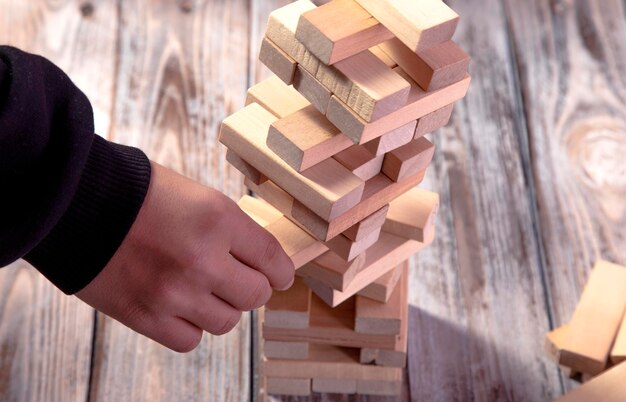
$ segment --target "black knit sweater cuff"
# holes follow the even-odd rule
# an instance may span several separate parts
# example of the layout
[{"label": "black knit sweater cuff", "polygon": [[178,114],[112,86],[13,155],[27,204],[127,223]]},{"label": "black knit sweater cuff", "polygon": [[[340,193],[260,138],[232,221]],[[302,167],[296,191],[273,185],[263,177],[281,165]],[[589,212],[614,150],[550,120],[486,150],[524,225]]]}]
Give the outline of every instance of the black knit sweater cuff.
[{"label": "black knit sweater cuff", "polygon": [[95,137],[75,195],[68,209],[50,233],[32,250],[24,258],[66,294],[72,294],[80,290],[92,281],[101,271],[117,250],[134,222],[141,207],[149,186],[151,169],[149,160],[143,152],[137,149],[108,142],[100,137]]}]

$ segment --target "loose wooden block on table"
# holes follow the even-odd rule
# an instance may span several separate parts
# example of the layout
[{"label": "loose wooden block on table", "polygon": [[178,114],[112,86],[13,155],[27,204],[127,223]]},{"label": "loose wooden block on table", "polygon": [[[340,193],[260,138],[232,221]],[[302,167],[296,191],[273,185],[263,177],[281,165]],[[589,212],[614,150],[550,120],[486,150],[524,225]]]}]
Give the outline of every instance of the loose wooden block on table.
[{"label": "loose wooden block on table", "polygon": [[393,59],[423,90],[428,91],[435,90],[444,87],[460,80],[464,78],[468,71],[470,60],[469,55],[459,46],[451,40],[419,51],[415,53],[405,45],[398,38],[394,38],[382,43],[379,47]]},{"label": "loose wooden block on table", "polygon": [[289,85],[293,83],[295,73],[297,65],[296,61],[288,55],[268,38],[263,38],[259,55],[259,60],[287,85]]},{"label": "loose wooden block on table", "polygon": [[414,52],[450,40],[455,32],[459,17],[455,12],[442,1],[438,0],[421,0],[417,2],[413,0],[356,0],[360,5],[385,26],[408,47]]},{"label": "loose wooden block on table", "polygon": [[471,80],[468,74],[464,79],[448,86],[437,90],[426,92],[413,82],[406,105],[398,110],[371,122],[364,120],[336,96],[331,97],[326,114],[328,119],[347,136],[357,143],[362,144],[372,140],[426,115],[442,108],[464,97],[467,92]]},{"label": "loose wooden block on table", "polygon": [[226,160],[234,167],[240,172],[248,179],[255,184],[260,184],[267,179],[259,170],[255,168],[251,165],[241,158],[231,150],[227,150],[226,155]]},{"label": "loose wooden block on table", "polygon": [[344,290],[364,265],[365,262],[366,252],[362,253],[351,261],[347,261],[333,252],[328,251],[309,263],[303,266],[298,274],[307,277],[312,277],[321,282],[333,288],[340,290]]},{"label": "loose wooden block on table", "polygon": [[611,363],[616,364],[626,360],[626,315],[622,320],[621,324],[619,329],[613,346],[610,355],[610,359]]},{"label": "loose wooden block on table", "polygon": [[311,392],[311,379],[305,378],[291,378],[269,377],[265,379],[266,383],[266,390],[268,394],[280,395],[309,396]]},{"label": "loose wooden block on table", "polygon": [[309,105],[308,101],[292,87],[285,84],[277,76],[273,75],[248,89],[246,100],[246,105],[253,103],[257,103],[277,117],[281,118],[297,111]]},{"label": "loose wooden block on table", "polygon": [[556,400],[556,402],[587,402],[591,401],[614,402],[620,402],[624,401],[624,395],[626,395],[626,381],[623,380],[626,378],[626,362],[619,364],[568,393],[564,396]]},{"label": "loose wooden block on table", "polygon": [[391,202],[386,219],[383,225],[383,231],[402,237],[423,242],[430,234],[425,232],[428,230],[434,230],[434,221],[439,209],[439,194],[415,187]]},{"label": "loose wooden block on table", "polygon": [[381,172],[383,162],[385,155],[376,155],[373,153],[363,145],[352,145],[352,146],[334,155],[333,158],[362,180],[366,181],[372,178]]},{"label": "loose wooden block on table", "polygon": [[400,181],[417,173],[426,169],[432,160],[434,153],[434,145],[424,137],[420,137],[390,152],[385,155],[382,170],[385,175],[395,181]]},{"label": "loose wooden block on table", "polygon": [[418,121],[412,121],[390,132],[361,145],[376,155],[383,155],[408,143],[414,138],[417,122]]},{"label": "loose wooden block on table", "polygon": [[276,359],[287,359],[291,360],[308,358],[309,350],[309,342],[292,342],[270,341],[263,341],[263,353],[267,358]]},{"label": "loose wooden block on table", "polygon": [[417,124],[415,128],[414,135],[414,139],[419,138],[428,133],[430,133],[448,124],[453,110],[454,104],[451,104],[440,109],[430,113],[424,116],[417,120]]},{"label": "loose wooden block on table", "polygon": [[353,0],[334,0],[315,9],[303,13],[298,22],[296,37],[310,51],[324,63],[329,65],[354,55],[393,37],[393,34]]},{"label": "loose wooden block on table", "polygon": [[603,371],[606,367],[608,357],[626,308],[626,268],[618,265],[601,260],[596,263],[591,273],[569,325],[564,347],[560,354],[559,363],[580,372],[595,375]]},{"label": "loose wooden block on table", "polygon": [[407,267],[409,262],[405,261],[392,270],[380,277],[357,293],[357,295],[365,297],[384,303],[388,302],[402,274],[403,268],[406,264]]},{"label": "loose wooden block on table", "polygon": [[365,237],[370,233],[380,228],[384,224],[389,206],[385,205],[380,209],[349,228],[341,233],[345,236],[354,241],[362,240]]},{"label": "loose wooden block on table", "polygon": [[284,117],[272,123],[267,136],[267,146],[286,163],[296,171],[301,172],[331,157],[338,152],[347,149],[353,145],[352,141],[341,133],[332,123],[312,105],[308,105],[292,114]]},{"label": "loose wooden block on table", "polygon": [[275,328],[288,328],[305,329],[309,327],[309,319],[311,307],[311,292],[301,279],[296,278],[291,288],[285,291],[273,291],[271,298],[265,306],[263,326]]},{"label": "loose wooden block on table", "polygon": [[358,256],[363,253],[370,247],[377,242],[382,228],[378,228],[370,233],[362,239],[356,242],[349,239],[345,236],[341,234],[324,243],[326,247],[332,251],[341,258],[347,261],[353,260]]},{"label": "loose wooden block on table", "polygon": [[323,219],[331,220],[340,215],[359,203],[363,192],[364,183],[332,158],[321,162],[300,174],[292,168],[267,147],[266,142],[270,125],[277,120],[275,116],[256,103],[253,103],[226,118],[222,123],[220,133],[220,142],[226,146],[300,201]]},{"label": "loose wooden block on table", "polygon": [[296,90],[303,96],[321,113],[325,115],[327,110],[328,104],[333,93],[329,90],[312,75],[301,66],[298,66],[295,73],[293,85]]}]

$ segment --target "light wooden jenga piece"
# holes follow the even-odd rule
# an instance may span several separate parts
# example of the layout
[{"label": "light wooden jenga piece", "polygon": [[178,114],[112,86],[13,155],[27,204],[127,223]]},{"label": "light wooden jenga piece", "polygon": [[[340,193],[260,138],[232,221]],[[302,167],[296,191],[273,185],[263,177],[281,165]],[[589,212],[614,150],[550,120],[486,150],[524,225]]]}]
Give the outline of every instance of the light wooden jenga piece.
[{"label": "light wooden jenga piece", "polygon": [[351,261],[347,261],[331,251],[328,251],[309,263],[303,266],[299,274],[308,277],[312,277],[325,284],[333,288],[340,290],[344,290],[363,266],[365,262],[366,252],[361,254]]},{"label": "light wooden jenga piece", "polygon": [[353,0],[333,0],[328,3],[310,11],[303,13],[299,20],[296,32],[296,38],[301,42],[317,57],[324,63],[329,65],[354,55],[393,37],[392,33],[375,19]]},{"label": "light wooden jenga piece", "polygon": [[376,155],[362,145],[352,145],[352,146],[334,155],[333,158],[339,162],[359,178],[365,181],[372,178],[381,172],[382,167],[385,156],[383,155]]},{"label": "light wooden jenga piece", "polygon": [[274,359],[286,359],[291,360],[304,359],[308,358],[309,350],[309,342],[292,342],[270,341],[263,341],[263,353],[267,358]]},{"label": "light wooden jenga piece", "polygon": [[325,243],[325,246],[346,261],[350,261],[354,259],[374,244],[375,244],[379,237],[382,228],[378,228],[370,233],[362,239],[358,241],[353,241],[341,234],[337,236]]},{"label": "light wooden jenga piece", "polygon": [[623,380],[626,378],[626,362],[623,362],[602,374],[592,379],[581,386],[568,393],[564,396],[556,400],[556,402],[587,402],[591,401],[614,402],[622,402],[626,393],[626,381]]},{"label": "light wooden jenga piece", "polygon": [[291,288],[285,291],[273,291],[272,296],[265,307],[263,327],[281,328],[304,329],[309,328],[309,323],[311,304],[311,293],[307,286],[297,276]]},{"label": "light wooden jenga piece", "polygon": [[621,361],[626,361],[626,319],[623,318],[610,355],[610,359],[613,364],[617,364],[623,362]]},{"label": "light wooden jenga piece", "polygon": [[388,302],[402,274],[403,266],[409,262],[404,262],[395,268],[368,285],[357,293],[357,295],[365,297],[384,303]]},{"label": "light wooden jenga piece", "polygon": [[459,16],[441,0],[421,0],[417,2],[413,0],[356,0],[360,5],[385,26],[408,47],[414,51],[427,48],[451,39],[458,23]]},{"label": "light wooden jenga piece", "polygon": [[271,205],[265,201],[245,194],[237,203],[240,208],[257,223],[261,226],[264,227],[283,218],[283,214]]},{"label": "light wooden jenga piece", "polygon": [[376,155],[383,155],[408,143],[414,138],[417,121],[412,121],[379,137],[367,142],[361,145]]},{"label": "light wooden jenga piece", "polygon": [[385,155],[384,161],[382,167],[383,173],[396,182],[401,181],[417,173],[426,169],[432,160],[434,153],[434,145],[424,137],[421,137],[412,141],[407,144],[392,151]]},{"label": "light wooden jenga piece", "polygon": [[331,157],[335,154],[352,146],[352,141],[344,135],[313,106],[310,105],[290,115],[284,117],[272,123],[267,136],[267,146],[296,171],[301,172]]},{"label": "light wooden jenga piece", "polygon": [[357,392],[357,379],[346,379],[324,378],[315,378],[312,382],[312,392],[327,393],[354,394]]},{"label": "light wooden jenga piece", "polygon": [[453,110],[454,104],[451,104],[440,109],[430,113],[418,119],[414,134],[415,139],[419,138],[428,133],[430,133],[446,125],[449,121]]},{"label": "light wooden jenga piece", "polygon": [[312,75],[301,66],[298,66],[295,73],[293,86],[303,96],[321,113],[325,115],[327,110],[328,104],[332,95],[331,91],[328,89]]},{"label": "light wooden jenga piece", "polygon": [[270,150],[266,145],[267,133],[271,124],[277,120],[275,116],[257,104],[253,103],[226,118],[222,123],[220,133],[220,141],[239,156],[258,169],[266,176],[295,197],[323,219],[331,220],[358,204],[363,193],[364,183],[332,158],[319,163],[301,174],[297,172]]},{"label": "light wooden jenga piece", "polygon": [[608,357],[626,308],[626,268],[615,264],[600,260],[594,266],[569,325],[564,347],[560,354],[559,363],[580,372],[595,375],[601,373],[606,367]]},{"label": "light wooden jenga piece", "polygon": [[257,103],[267,110],[274,114],[277,118],[281,118],[297,111],[309,105],[308,101],[292,87],[283,83],[277,76],[273,75],[248,89],[246,100],[246,105],[253,103]]},{"label": "light wooden jenga piece", "polygon": [[434,230],[434,221],[439,208],[439,194],[415,187],[399,197],[390,203],[390,207],[383,227],[383,231],[402,237],[423,242],[426,238],[431,237],[427,230]]},{"label": "light wooden jenga piece", "polygon": [[239,171],[248,179],[255,184],[259,185],[268,179],[258,170],[241,158],[231,150],[227,150],[226,155],[226,160],[234,167]]},{"label": "light wooden jenga piece", "polygon": [[468,71],[470,60],[469,55],[459,46],[454,41],[449,41],[421,50],[416,53],[403,44],[400,40],[394,38],[380,45],[380,47],[425,91],[435,90],[447,86],[464,78]]},{"label": "light wooden jenga piece", "polygon": [[334,95],[330,100],[327,111],[327,118],[346,135],[356,143],[363,144],[413,121],[442,108],[464,97],[467,92],[471,77],[467,75],[464,79],[448,86],[434,91],[425,92],[416,84],[412,85],[406,105],[399,109],[374,121],[368,122],[359,116],[342,101]]},{"label": "light wooden jenga piece", "polygon": [[397,67],[399,65],[392,59],[391,59],[387,53],[383,51],[381,47],[377,45],[378,46],[374,46],[369,49],[373,54],[386,64],[388,67],[393,68]]},{"label": "light wooden jenga piece", "polygon": [[387,205],[373,213],[356,224],[352,226],[342,233],[345,236],[354,241],[358,241],[362,239],[370,233],[380,228],[384,224],[389,206]]},{"label": "light wooden jenga piece", "polygon": [[399,283],[388,302],[383,303],[361,296],[355,296],[355,331],[360,333],[381,334],[401,334],[401,327],[407,302],[408,286],[408,278],[403,275]]},{"label": "light wooden jenga piece", "polygon": [[266,390],[268,394],[279,395],[309,396],[311,392],[311,378],[291,378],[269,377],[266,380]]},{"label": "light wooden jenga piece", "polygon": [[263,38],[259,55],[259,60],[287,85],[289,85],[293,83],[297,62],[270,40],[267,38]]}]

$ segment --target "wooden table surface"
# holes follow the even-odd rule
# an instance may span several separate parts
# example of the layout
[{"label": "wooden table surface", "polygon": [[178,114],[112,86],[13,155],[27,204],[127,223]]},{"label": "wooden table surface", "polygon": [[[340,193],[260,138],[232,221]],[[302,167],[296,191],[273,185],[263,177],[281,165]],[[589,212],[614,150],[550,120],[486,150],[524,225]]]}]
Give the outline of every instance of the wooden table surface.
[{"label": "wooden table surface", "polygon": [[[462,17],[455,39],[472,55],[472,85],[466,99],[456,105],[451,123],[433,136],[437,151],[424,185],[442,194],[437,241],[412,261],[408,385],[412,401],[547,401],[576,385],[563,378],[542,351],[544,332],[569,320],[593,262],[599,257],[626,264],[626,2],[622,0],[456,0],[448,2]],[[225,149],[216,143],[220,120],[243,106],[246,88],[269,74],[256,60],[268,13],[288,0],[82,0],[0,0],[0,42],[44,55],[62,67],[93,102],[97,133],[114,141],[140,147],[153,159],[238,199],[244,192],[241,175],[225,162]],[[248,314],[234,331],[223,337],[206,336],[197,351],[177,355],[138,335],[73,298],[64,296],[22,261],[0,271],[0,401],[243,401],[253,399],[253,321]],[[389,401],[396,399],[316,395],[313,400]]]}]

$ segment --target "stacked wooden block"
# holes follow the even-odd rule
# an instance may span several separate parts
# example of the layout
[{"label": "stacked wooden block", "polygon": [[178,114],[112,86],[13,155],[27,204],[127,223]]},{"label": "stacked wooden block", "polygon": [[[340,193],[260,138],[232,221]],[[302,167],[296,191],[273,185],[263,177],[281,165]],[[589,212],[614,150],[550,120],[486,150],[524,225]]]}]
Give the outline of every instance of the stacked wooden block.
[{"label": "stacked wooden block", "polygon": [[439,0],[333,0],[319,8],[307,0],[300,0],[274,11],[270,16],[259,58],[275,75],[249,89],[245,108],[224,119],[219,139],[227,148],[227,160],[245,175],[245,185],[263,199],[245,196],[238,205],[277,238],[296,266],[297,281],[291,290],[275,293],[264,310],[262,375],[269,393],[307,395],[313,391],[392,395],[400,392],[406,362],[408,258],[432,242],[439,199],[435,193],[417,188],[432,158],[435,146],[423,136],[448,123],[454,103],[465,95],[469,85],[469,57],[452,39],[459,16]]},{"label": "stacked wooden block", "polygon": [[546,351],[560,366],[562,371],[571,378],[586,383],[562,398],[563,401],[623,401],[626,395],[626,267],[621,266],[604,261],[598,261],[594,267],[570,322],[548,333],[546,337]]}]

